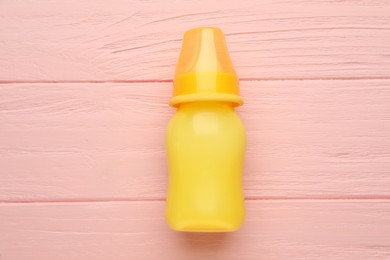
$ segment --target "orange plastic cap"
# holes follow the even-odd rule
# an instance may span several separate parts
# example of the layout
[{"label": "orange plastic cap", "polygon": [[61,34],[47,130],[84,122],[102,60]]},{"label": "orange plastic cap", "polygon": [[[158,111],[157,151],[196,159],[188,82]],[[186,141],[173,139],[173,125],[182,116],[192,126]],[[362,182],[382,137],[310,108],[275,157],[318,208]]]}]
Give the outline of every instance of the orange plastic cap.
[{"label": "orange plastic cap", "polygon": [[238,78],[231,61],[227,48],[224,36],[221,30],[217,28],[205,27],[190,30],[185,32],[180,56],[176,68],[174,80],[174,92],[173,97],[170,101],[171,106],[176,107],[182,103],[189,102],[213,100],[230,102],[235,106],[242,105],[243,101],[239,93]]}]

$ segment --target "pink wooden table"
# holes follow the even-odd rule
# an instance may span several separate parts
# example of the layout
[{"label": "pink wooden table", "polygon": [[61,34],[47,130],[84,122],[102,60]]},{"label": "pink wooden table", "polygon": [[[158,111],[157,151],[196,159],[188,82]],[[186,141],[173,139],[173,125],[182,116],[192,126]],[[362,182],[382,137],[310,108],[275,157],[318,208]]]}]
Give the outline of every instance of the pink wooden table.
[{"label": "pink wooden table", "polygon": [[[390,259],[390,0],[339,0],[317,1],[305,0],[223,1],[37,0],[0,0],[0,259],[58,260],[63,259],[104,260],[139,259],[358,259]],[[247,217],[243,230],[228,234],[188,234],[169,231],[164,220],[164,202],[167,180],[164,141],[165,126],[174,111],[166,105],[171,94],[171,81],[184,30],[199,26],[216,26],[224,29],[232,57],[241,80],[242,94],[247,104],[238,110],[248,129],[248,149],[245,168],[245,186]]]}]

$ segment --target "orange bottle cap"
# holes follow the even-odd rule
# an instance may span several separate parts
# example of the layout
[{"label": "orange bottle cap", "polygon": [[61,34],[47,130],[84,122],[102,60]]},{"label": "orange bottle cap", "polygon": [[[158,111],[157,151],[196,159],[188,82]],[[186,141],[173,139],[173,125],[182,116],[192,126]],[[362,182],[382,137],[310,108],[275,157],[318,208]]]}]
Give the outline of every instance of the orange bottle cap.
[{"label": "orange bottle cap", "polygon": [[243,101],[239,93],[238,78],[231,61],[227,48],[224,36],[221,30],[217,28],[205,27],[200,27],[185,32],[180,56],[176,68],[174,80],[174,92],[173,97],[170,101],[171,106],[176,107],[185,102],[204,101],[210,100],[231,102],[235,106],[242,105]]}]

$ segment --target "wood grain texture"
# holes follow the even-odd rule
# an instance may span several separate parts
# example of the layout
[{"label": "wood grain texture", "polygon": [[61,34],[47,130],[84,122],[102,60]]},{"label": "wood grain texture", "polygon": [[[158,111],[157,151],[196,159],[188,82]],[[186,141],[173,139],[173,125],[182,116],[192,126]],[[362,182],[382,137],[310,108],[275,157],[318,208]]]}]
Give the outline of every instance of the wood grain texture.
[{"label": "wood grain texture", "polygon": [[[380,260],[390,258],[390,0],[266,0],[216,1],[98,0],[0,0],[0,260],[181,259],[241,259]],[[215,26],[224,29],[232,57],[242,82],[242,94],[247,104],[237,110],[248,129],[248,145],[244,176],[247,211],[246,223],[241,231],[229,234],[197,234],[179,233],[168,230],[164,218],[164,202],[167,180],[164,144],[165,127],[174,111],[166,105],[171,93],[171,81],[184,30],[199,26]]]},{"label": "wood grain texture", "polygon": [[3,259],[19,260],[24,259],[40,260],[113,259],[184,259],[188,260],[209,259],[241,259],[245,260],[294,259],[329,260],[352,259],[357,260],[390,259],[390,201],[375,201],[370,202],[358,201],[253,201],[247,202],[247,218],[243,228],[238,232],[226,234],[192,234],[169,231],[164,220],[164,202],[102,203],[60,203],[4,204],[0,205],[0,234],[8,234],[0,236],[0,253]]},{"label": "wood grain texture", "polygon": [[[165,127],[174,111],[166,105],[171,93],[171,83],[95,84],[5,84],[0,87],[0,163],[1,167],[0,194],[1,201],[147,200],[165,198],[167,178],[164,144]],[[247,198],[336,198],[390,198],[390,80],[315,80],[311,81],[245,81],[241,83],[243,96],[246,102],[238,111],[247,128],[248,145],[244,176],[245,182],[245,193]]]},{"label": "wood grain texture", "polygon": [[0,81],[7,82],[24,81],[107,81],[164,80],[171,79],[179,52],[183,31],[193,27],[206,26],[219,26],[225,31],[233,60],[241,78],[257,79],[390,78],[390,2],[358,0],[354,1],[277,1],[273,0],[259,1],[171,1],[141,0],[137,1],[119,0],[110,1],[109,5],[105,0],[69,0],[37,1],[3,0],[0,4]]}]

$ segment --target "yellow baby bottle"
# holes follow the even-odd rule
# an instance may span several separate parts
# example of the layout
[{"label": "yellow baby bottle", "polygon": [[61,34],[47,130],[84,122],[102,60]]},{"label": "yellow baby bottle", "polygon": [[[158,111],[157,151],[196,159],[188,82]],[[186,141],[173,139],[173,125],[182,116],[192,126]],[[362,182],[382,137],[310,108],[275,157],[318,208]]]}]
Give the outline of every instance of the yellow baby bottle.
[{"label": "yellow baby bottle", "polygon": [[176,231],[202,232],[225,232],[237,230],[241,225],[245,216],[244,199],[242,185],[242,171],[245,149],[246,138],[244,126],[235,111],[236,106],[242,105],[243,101],[239,94],[238,79],[228,53],[223,33],[218,28],[203,27],[185,31],[180,57],[177,64],[174,81],[174,90],[173,97],[170,101],[170,105],[177,109],[168,126],[166,143],[168,156],[169,176],[168,194],[166,208],[166,215],[169,226]]}]

